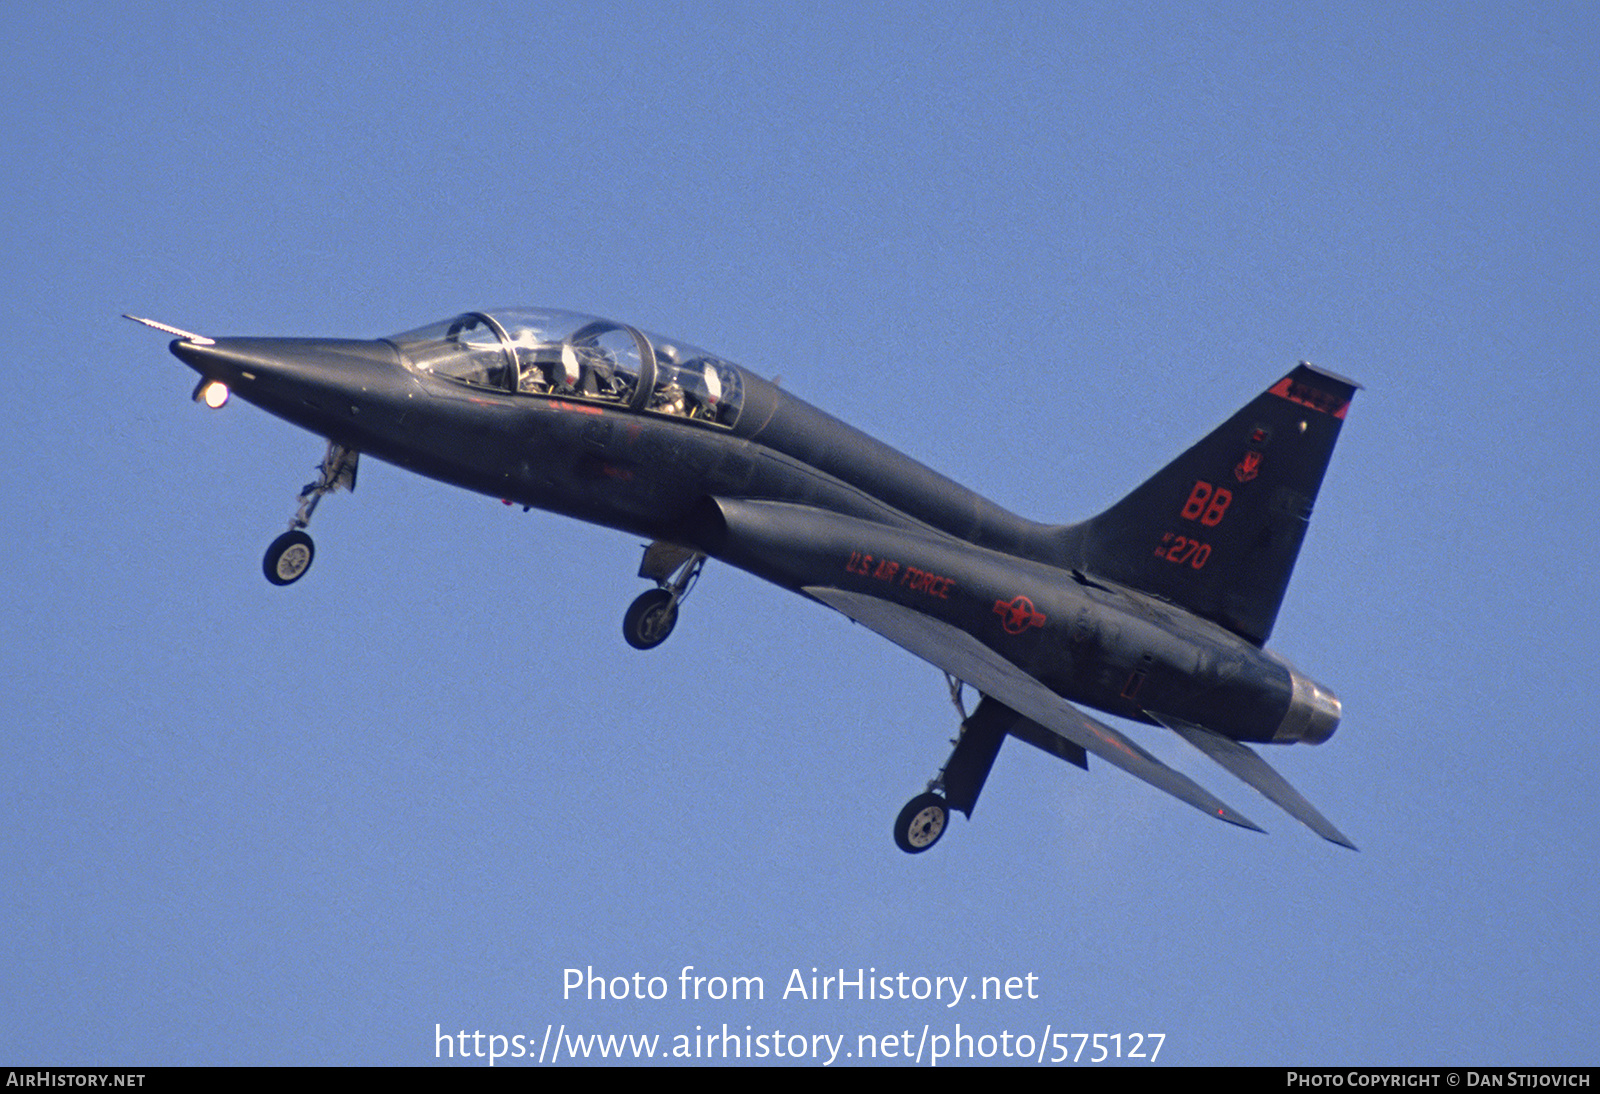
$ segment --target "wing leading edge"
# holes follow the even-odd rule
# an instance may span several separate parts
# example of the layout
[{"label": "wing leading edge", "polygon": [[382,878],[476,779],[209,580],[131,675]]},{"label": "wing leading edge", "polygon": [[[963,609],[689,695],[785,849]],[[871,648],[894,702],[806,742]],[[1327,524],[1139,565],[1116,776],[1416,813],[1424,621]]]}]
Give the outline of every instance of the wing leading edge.
[{"label": "wing leading edge", "polygon": [[805,587],[803,592],[988,695],[1040,726],[1151,785],[1211,815],[1235,825],[1257,831],[1265,831],[1182,774],[1170,768],[1121,733],[1082,712],[1035,679],[970,636],[948,624],[891,602],[831,587]]}]

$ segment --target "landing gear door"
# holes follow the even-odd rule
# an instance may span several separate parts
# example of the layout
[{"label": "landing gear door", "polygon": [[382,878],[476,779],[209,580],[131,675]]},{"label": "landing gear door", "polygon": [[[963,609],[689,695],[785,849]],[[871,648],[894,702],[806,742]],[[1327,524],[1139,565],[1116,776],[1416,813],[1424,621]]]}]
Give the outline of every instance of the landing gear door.
[{"label": "landing gear door", "polygon": [[664,541],[656,541],[647,547],[641,562],[638,576],[664,584],[686,562],[696,553],[694,550]]}]

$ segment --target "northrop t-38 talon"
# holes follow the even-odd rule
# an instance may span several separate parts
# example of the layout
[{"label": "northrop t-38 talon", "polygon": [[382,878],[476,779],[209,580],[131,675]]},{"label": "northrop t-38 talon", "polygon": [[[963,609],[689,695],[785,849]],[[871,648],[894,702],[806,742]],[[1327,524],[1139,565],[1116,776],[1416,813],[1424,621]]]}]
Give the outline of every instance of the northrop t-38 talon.
[{"label": "northrop t-38 talon", "polygon": [[[1253,830],[1257,825],[1078,705],[1171,730],[1329,841],[1354,846],[1249,746],[1327,741],[1342,716],[1335,695],[1265,648],[1356,383],[1303,362],[1119,502],[1085,522],[1054,526],[1021,518],[726,360],[689,345],[612,321],[549,309],[473,312],[380,340],[205,337],[148,320],[136,320],[176,336],[170,351],[200,374],[193,398],[219,408],[232,393],[329,441],[318,478],[303,489],[296,514],[263,560],[268,581],[288,586],[311,566],[314,545],[304,530],[325,493],[355,486],[359,452],[510,503],[562,513],[648,538],[639,575],[656,583],[625,612],[624,638],[642,650],[664,641],[707,559],[718,559],[826,605],[942,669],[963,721],[947,763],[896,818],[895,841],[906,852],[924,851],[940,838],[952,809],[970,816],[1002,742],[1012,736],[1085,769],[1091,754],[1218,818]],[[962,702],[963,683],[982,696],[969,715]]]}]

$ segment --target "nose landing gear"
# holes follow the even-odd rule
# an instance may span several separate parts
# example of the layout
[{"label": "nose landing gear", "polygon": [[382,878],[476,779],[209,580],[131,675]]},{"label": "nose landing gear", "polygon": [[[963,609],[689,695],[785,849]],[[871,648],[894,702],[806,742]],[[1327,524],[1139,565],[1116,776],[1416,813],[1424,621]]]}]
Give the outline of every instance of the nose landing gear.
[{"label": "nose landing gear", "polygon": [[319,468],[318,478],[304,487],[298,498],[299,506],[288,531],[276,538],[268,548],[263,560],[263,571],[268,581],[275,585],[286,586],[300,579],[311,566],[315,554],[313,541],[305,531],[321,497],[342,488],[353,491],[355,486],[359,452],[330,441]]},{"label": "nose landing gear", "polygon": [[263,560],[263,571],[268,581],[274,585],[285,586],[297,581],[309,568],[314,558],[314,545],[310,536],[299,529],[292,529],[276,538],[268,548]]}]

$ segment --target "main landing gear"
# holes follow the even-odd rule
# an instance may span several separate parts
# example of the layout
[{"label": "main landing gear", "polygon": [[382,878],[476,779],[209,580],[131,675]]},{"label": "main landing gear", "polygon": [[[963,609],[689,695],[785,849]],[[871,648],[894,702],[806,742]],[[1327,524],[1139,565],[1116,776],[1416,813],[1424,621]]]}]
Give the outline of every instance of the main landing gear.
[{"label": "main landing gear", "polygon": [[1018,721],[1015,713],[985,696],[970,716],[966,712],[961,696],[962,682],[946,674],[952,700],[962,717],[961,727],[945,765],[928,785],[926,792],[911,799],[896,817],[894,836],[897,846],[906,853],[915,854],[931,848],[940,838],[948,825],[950,812],[957,809],[969,818],[1010,725]]},{"label": "main landing gear", "polygon": [[263,571],[268,581],[275,585],[286,586],[300,579],[311,566],[315,553],[312,538],[304,531],[322,496],[342,488],[354,491],[359,453],[330,441],[320,466],[318,478],[304,487],[298,498],[299,506],[288,531],[276,538],[268,548],[263,560]]},{"label": "main landing gear", "polygon": [[623,632],[626,642],[635,649],[648,650],[660,645],[671,633],[677,621],[678,607],[695,584],[706,560],[706,554],[673,544],[658,541],[647,546],[638,575],[656,581],[658,587],[641,594],[629,607],[624,617]]},{"label": "main landing gear", "polygon": [[939,839],[948,823],[949,803],[943,795],[930,791],[911,799],[901,811],[895,822],[895,840],[900,849],[911,854],[919,853],[933,846]]}]

